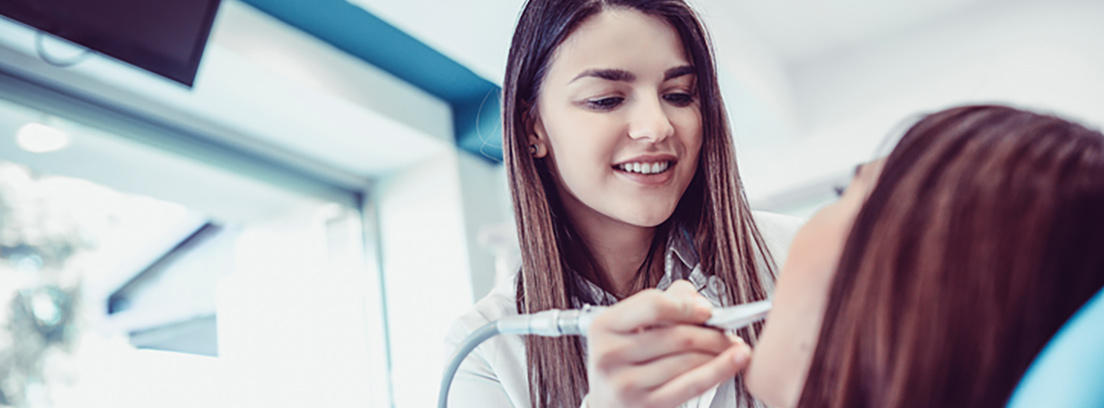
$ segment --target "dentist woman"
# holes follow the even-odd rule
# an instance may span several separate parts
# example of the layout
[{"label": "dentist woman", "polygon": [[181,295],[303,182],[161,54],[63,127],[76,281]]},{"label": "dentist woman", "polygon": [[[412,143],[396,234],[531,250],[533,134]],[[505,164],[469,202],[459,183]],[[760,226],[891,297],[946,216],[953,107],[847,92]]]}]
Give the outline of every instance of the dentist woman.
[{"label": "dentist woman", "polygon": [[524,5],[511,46],[503,88],[504,153],[521,248],[522,268],[510,286],[496,289],[456,322],[446,342],[450,353],[471,330],[507,315],[595,305],[614,305],[594,320],[589,337],[552,338],[501,336],[488,340],[470,354],[453,382],[449,407],[594,407],[757,406],[738,375],[748,364],[760,326],[741,330],[738,337],[700,326],[714,307],[762,300],[770,297],[777,267],[800,220],[751,212],[744,196],[707,34],[693,11],[681,0],[530,0]]}]

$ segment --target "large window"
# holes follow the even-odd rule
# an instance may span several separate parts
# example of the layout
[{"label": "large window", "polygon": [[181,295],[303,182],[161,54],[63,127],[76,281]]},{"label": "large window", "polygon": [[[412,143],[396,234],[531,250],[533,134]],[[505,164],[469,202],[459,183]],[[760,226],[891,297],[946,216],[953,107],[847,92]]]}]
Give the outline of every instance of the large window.
[{"label": "large window", "polygon": [[[386,360],[377,264],[366,242],[363,191],[347,191],[262,160],[192,141],[167,129],[123,115],[91,115],[81,104],[64,98],[42,99],[41,93],[12,92],[10,80],[0,94],[0,277],[5,324],[23,319],[32,329],[0,333],[0,366],[8,373],[2,391],[4,400],[50,400],[54,406],[354,406],[369,406],[377,389],[386,389]],[[19,356],[33,356],[47,365],[20,364]],[[61,337],[55,326],[67,328]]]}]

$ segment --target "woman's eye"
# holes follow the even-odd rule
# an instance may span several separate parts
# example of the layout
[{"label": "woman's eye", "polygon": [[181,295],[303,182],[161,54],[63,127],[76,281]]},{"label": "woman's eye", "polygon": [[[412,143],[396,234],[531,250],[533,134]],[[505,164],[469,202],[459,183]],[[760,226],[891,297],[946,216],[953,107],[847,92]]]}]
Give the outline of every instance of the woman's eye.
[{"label": "woman's eye", "polygon": [[593,109],[600,110],[609,110],[615,108],[623,102],[624,98],[620,97],[609,97],[605,98],[586,100],[587,106]]},{"label": "woman's eye", "polygon": [[676,106],[687,106],[693,103],[694,99],[693,95],[686,93],[673,93],[664,95],[664,99]]}]

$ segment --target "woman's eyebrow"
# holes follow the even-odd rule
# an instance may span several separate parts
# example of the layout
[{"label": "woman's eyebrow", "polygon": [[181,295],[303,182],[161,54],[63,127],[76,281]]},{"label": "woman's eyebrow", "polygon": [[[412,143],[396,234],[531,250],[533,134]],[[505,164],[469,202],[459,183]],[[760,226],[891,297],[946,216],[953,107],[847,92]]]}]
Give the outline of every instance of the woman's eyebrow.
[{"label": "woman's eyebrow", "polygon": [[[593,77],[611,81],[626,82],[634,82],[636,79],[636,75],[628,71],[620,69],[589,69],[579,74],[568,83],[570,83],[582,78],[589,77]],[[690,65],[684,65],[671,68],[665,71],[663,81],[666,81],[688,75],[692,75],[696,74],[695,68]]]},{"label": "woman's eyebrow", "polygon": [[694,67],[690,65],[683,65],[677,67],[671,68],[666,71],[665,70],[664,79],[662,80],[666,81],[687,75],[692,75],[697,73]]},{"label": "woman's eyebrow", "polygon": [[632,82],[636,80],[636,76],[630,72],[619,69],[590,69],[581,73],[569,82],[570,83],[585,77],[594,77],[611,81]]}]

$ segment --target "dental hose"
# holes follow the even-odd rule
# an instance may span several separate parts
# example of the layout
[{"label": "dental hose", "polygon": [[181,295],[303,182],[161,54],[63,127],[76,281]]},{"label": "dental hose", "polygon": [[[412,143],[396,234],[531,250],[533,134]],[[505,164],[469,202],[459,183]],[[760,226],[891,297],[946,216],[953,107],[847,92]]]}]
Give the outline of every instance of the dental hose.
[{"label": "dental hose", "polygon": [[582,309],[574,310],[565,310],[553,309],[531,314],[526,314],[507,317],[484,325],[467,336],[461,343],[446,369],[442,379],[438,402],[438,408],[447,408],[448,393],[453,379],[461,364],[469,353],[486,340],[500,334],[517,334],[556,337],[567,335],[578,335],[585,336],[593,319],[604,307],[586,306]]}]

